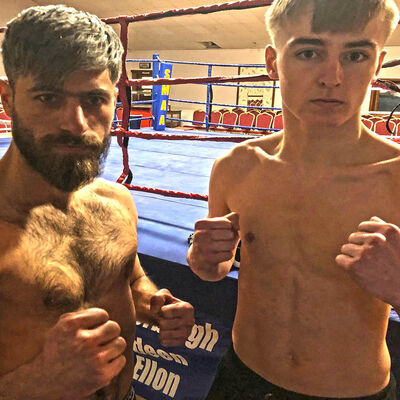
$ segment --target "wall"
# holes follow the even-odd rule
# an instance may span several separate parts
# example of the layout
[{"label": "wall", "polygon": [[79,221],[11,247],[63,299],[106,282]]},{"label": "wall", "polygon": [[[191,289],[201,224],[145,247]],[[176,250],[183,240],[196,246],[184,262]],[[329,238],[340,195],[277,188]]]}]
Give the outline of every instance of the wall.
[{"label": "wall", "polygon": [[[153,54],[159,54],[161,60],[187,61],[194,62],[242,64],[264,64],[264,49],[211,49],[209,50],[170,50],[148,51],[137,51],[128,55],[128,58],[141,59],[151,59]],[[176,99],[206,102],[207,85],[171,85],[170,98]],[[208,74],[208,66],[173,64],[172,77],[206,77]],[[236,104],[237,92],[237,88],[214,86],[213,91],[214,94],[213,103]],[[192,104],[175,103],[171,102],[171,109],[175,110],[178,109],[183,110],[182,119],[192,119],[193,110],[200,109],[204,109],[204,105]],[[212,72],[213,76],[222,75],[227,76],[238,75],[238,67],[213,67]],[[138,68],[137,63],[129,63],[128,70]]]},{"label": "wall", "polygon": [[[255,64],[260,64],[264,62],[264,49],[240,49],[236,50],[213,49],[214,50],[180,51],[176,50],[142,51],[131,52],[128,57],[136,59],[151,59],[153,54],[159,54],[160,58],[167,60],[204,62],[241,64],[246,63]],[[206,86],[196,85],[179,85],[177,86],[171,86],[171,98],[201,101],[206,101]],[[172,77],[192,77],[207,76],[207,66],[191,66],[174,64]],[[223,103],[236,104],[236,88],[214,87],[214,102],[219,103]],[[172,110],[180,109],[183,110],[182,118],[187,119],[191,119],[193,110],[202,108],[202,105],[174,103],[170,103]],[[382,69],[379,76],[382,78],[400,79],[400,67]],[[213,67],[213,75],[234,75],[238,74],[238,68]],[[390,60],[396,58],[400,58],[400,47],[387,47],[388,53],[385,60]],[[370,89],[362,106],[362,111],[368,111],[370,99]],[[275,106],[280,107],[281,101],[279,90],[276,90]],[[128,64],[128,69],[138,68],[137,63]]]}]

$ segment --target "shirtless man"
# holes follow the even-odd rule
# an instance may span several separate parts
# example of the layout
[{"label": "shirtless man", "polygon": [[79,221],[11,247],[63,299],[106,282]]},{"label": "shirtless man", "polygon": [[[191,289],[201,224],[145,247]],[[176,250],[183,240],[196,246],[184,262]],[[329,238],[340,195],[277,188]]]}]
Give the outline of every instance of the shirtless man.
[{"label": "shirtless man", "polygon": [[[259,139],[251,140],[237,146],[228,154],[215,162],[210,179],[208,218],[196,222],[193,243],[188,252],[188,261],[193,271],[204,280],[217,281],[226,276],[230,269],[238,239],[242,240],[237,309],[233,330],[233,346],[222,359],[207,399],[306,399],[312,396],[327,398],[395,399],[395,383],[390,373],[390,359],[385,339],[391,302],[400,311],[399,287],[392,287],[392,295],[385,295],[386,269],[392,259],[398,272],[400,267],[400,186],[400,146],[367,130],[361,123],[361,107],[369,86],[378,73],[385,55],[384,44],[400,18],[393,0],[277,0],[267,12],[267,24],[274,44],[266,48],[266,65],[269,76],[280,80],[284,121],[284,131]],[[378,270],[376,283],[368,271]]]},{"label": "shirtless man", "polygon": [[192,306],[172,296],[167,289],[158,290],[143,272],[137,254],[137,213],[130,194],[123,186],[96,179],[107,151],[116,98],[115,86],[121,71],[122,46],[116,33],[96,17],[64,6],[28,8],[9,24],[3,44],[3,57],[8,83],[2,82],[2,103],[12,122],[13,141],[0,163],[0,400],[70,400],[93,399],[122,400],[135,399],[131,385],[134,363],[132,347],[137,319],[160,326],[160,342],[167,346],[181,345],[190,333],[194,322]]}]

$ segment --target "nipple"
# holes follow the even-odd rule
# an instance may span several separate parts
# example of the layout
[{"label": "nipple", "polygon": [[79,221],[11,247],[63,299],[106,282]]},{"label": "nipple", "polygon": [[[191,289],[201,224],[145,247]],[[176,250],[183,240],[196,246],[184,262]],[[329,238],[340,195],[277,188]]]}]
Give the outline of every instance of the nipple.
[{"label": "nipple", "polygon": [[253,232],[250,231],[245,234],[244,238],[246,242],[251,243],[255,240],[255,236]]}]

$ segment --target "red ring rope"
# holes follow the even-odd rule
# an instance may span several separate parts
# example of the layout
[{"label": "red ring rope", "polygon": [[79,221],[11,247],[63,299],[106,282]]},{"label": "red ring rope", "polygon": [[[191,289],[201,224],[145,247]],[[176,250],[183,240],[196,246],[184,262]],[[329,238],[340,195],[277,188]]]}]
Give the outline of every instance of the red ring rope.
[{"label": "red ring rope", "polygon": [[121,128],[112,131],[111,134],[113,136],[119,136],[123,135],[127,137],[132,137],[150,140],[154,139],[163,140],[190,140],[203,141],[226,142],[235,142],[239,143],[249,139],[248,137],[228,136],[217,136],[195,135],[173,135],[154,133],[146,133],[138,131],[128,131]]},{"label": "red ring rope", "polygon": [[201,77],[179,78],[168,78],[146,79],[142,79],[128,80],[127,83],[131,86],[158,85],[170,85],[187,84],[210,83],[233,82],[249,82],[270,81],[274,80],[264,73],[260,75],[251,75],[223,76]]},{"label": "red ring rope", "polygon": [[109,24],[113,24],[118,23],[120,18],[124,18],[128,23],[135,22],[153,20],[159,20],[159,19],[185,15],[206,14],[222,11],[248,9],[268,6],[272,4],[273,0],[241,0],[234,2],[229,2],[204,6],[189,8],[168,10],[131,16],[124,16],[113,18],[104,18],[103,21]]}]

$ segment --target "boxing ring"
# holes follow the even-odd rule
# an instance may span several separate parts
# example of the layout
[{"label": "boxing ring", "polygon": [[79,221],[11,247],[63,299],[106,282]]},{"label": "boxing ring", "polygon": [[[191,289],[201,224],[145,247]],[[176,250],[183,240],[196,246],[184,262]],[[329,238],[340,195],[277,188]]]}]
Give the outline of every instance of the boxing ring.
[{"label": "boxing ring", "polygon": [[[242,85],[238,82],[260,82],[271,81],[267,75],[226,77],[212,75],[213,64],[205,64],[209,72],[207,76],[192,78],[172,78],[172,65],[181,61],[162,60],[156,55],[150,60],[126,60],[128,23],[185,15],[268,6],[273,1],[247,0],[216,5],[139,15],[104,19],[108,23],[121,25],[121,39],[125,48],[123,74],[118,86],[122,110],[121,119],[116,113],[109,154],[101,176],[107,180],[119,182],[129,188],[138,210],[138,251],[144,270],[158,286],[169,288],[174,295],[192,303],[195,308],[196,324],[184,347],[164,347],[159,343],[156,327],[138,323],[134,348],[136,359],[133,381],[137,394],[148,400],[168,399],[189,400],[203,400],[211,383],[219,360],[231,342],[231,332],[236,306],[238,269],[234,268],[225,279],[219,282],[204,282],[194,275],[187,265],[188,236],[192,233],[195,221],[207,215],[207,195],[210,172],[215,159],[229,151],[236,143],[249,139],[250,135],[268,134],[278,129],[266,128],[249,130],[248,126],[217,124],[230,132],[215,131],[211,118],[212,106],[233,107],[238,105],[212,103],[212,89],[221,85]],[[168,102],[194,102],[205,109],[205,121],[199,125],[196,120],[178,120],[192,125],[190,130],[165,128]],[[152,116],[143,118],[130,115],[132,105],[143,103],[131,101],[127,88],[142,85],[154,85],[152,100],[146,102],[152,105]],[[400,383],[400,322],[394,311],[390,317],[387,339],[392,359],[392,370]],[[204,85],[206,93],[206,101],[169,99],[170,85],[196,83]],[[153,62],[153,79],[128,80],[125,62],[145,62]],[[0,129],[0,157],[4,154],[12,139],[3,133],[10,131],[8,127]],[[380,80],[376,85],[400,92],[396,85]],[[150,121],[154,126],[139,129],[140,121]],[[400,136],[388,135],[388,139],[399,142]],[[277,87],[273,81],[270,85],[260,84],[260,88]],[[390,66],[399,65],[398,60],[393,60]],[[259,110],[276,108],[261,106]],[[255,106],[240,106],[254,110]],[[400,387],[397,396],[400,400]]]}]

